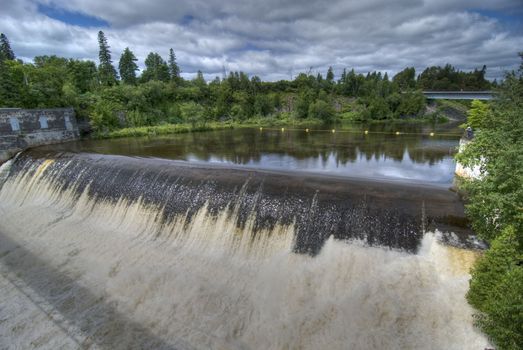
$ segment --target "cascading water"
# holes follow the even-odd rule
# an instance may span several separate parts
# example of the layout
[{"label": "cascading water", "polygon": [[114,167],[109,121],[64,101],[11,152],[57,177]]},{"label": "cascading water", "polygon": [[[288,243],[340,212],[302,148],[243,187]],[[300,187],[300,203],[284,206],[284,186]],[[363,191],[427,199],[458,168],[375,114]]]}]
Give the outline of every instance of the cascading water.
[{"label": "cascading water", "polygon": [[[49,349],[83,347],[100,348],[241,349],[481,349],[489,344],[472,326],[472,313],[463,296],[468,286],[468,270],[477,253],[460,247],[469,243],[461,218],[462,208],[451,192],[440,189],[416,188],[394,184],[376,184],[334,178],[249,171],[216,167],[203,168],[175,162],[77,154],[41,154],[33,150],[2,166],[0,173],[0,216],[0,346]],[[441,240],[451,240],[455,246],[440,244]],[[441,229],[456,232],[457,236],[441,233]],[[422,226],[434,231],[424,234]]]}]

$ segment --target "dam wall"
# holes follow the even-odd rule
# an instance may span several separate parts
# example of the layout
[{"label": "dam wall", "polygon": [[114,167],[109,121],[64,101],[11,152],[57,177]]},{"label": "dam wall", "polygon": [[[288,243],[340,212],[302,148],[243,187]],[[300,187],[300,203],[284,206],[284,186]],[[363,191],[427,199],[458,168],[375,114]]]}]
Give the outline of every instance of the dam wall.
[{"label": "dam wall", "polygon": [[469,234],[462,204],[457,195],[445,188],[360,180],[336,177],[269,171],[237,169],[230,167],[192,165],[188,163],[155,159],[136,159],[128,157],[80,153],[50,152],[42,148],[27,151],[21,154],[11,166],[10,177],[27,176],[31,178],[37,174],[42,175],[42,181],[49,185],[52,192],[68,191],[77,200],[83,196],[89,199],[90,205],[129,203],[136,203],[147,208],[155,208],[155,220],[161,223],[160,227],[168,226],[181,218],[189,225],[196,219],[202,210],[213,217],[223,215],[234,218],[234,225],[239,229],[247,229],[255,236],[261,232],[272,232],[277,226],[292,227],[294,244],[293,251],[299,253],[317,254],[329,236],[342,240],[358,240],[370,245],[378,245],[412,252],[417,250],[424,231],[437,229],[443,232],[451,232],[463,238],[458,245],[465,244]]},{"label": "dam wall", "polygon": [[20,151],[30,147],[63,142],[77,139],[79,135],[78,125],[73,108],[37,109],[0,108],[0,163],[4,162]]},{"label": "dam wall", "polygon": [[458,195],[445,188],[293,172],[255,170],[178,161],[57,151],[44,147],[27,150],[0,166],[0,295],[2,310],[0,348],[38,349],[79,348],[144,349],[394,349],[479,349],[492,348],[473,326],[473,311],[464,298],[470,279],[469,271],[478,253],[443,240],[460,232],[459,218],[465,216]]}]

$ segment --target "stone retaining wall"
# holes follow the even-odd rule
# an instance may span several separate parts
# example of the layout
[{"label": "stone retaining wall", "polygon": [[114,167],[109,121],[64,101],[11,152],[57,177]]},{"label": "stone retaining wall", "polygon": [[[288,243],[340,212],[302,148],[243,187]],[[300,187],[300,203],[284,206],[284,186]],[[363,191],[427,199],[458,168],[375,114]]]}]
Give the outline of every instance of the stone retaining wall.
[{"label": "stone retaining wall", "polygon": [[20,151],[30,147],[74,140],[79,138],[79,134],[78,125],[73,108],[38,109],[0,108],[0,163],[5,161]]}]

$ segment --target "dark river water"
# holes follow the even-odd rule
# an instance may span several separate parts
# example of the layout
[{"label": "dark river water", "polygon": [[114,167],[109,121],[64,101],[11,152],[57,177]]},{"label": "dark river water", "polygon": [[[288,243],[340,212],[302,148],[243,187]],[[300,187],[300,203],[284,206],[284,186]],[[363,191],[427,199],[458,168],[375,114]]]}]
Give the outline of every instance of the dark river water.
[{"label": "dark river water", "polygon": [[87,140],[50,147],[60,150],[144,157],[149,157],[198,162],[218,163],[256,168],[282,170],[295,170],[362,178],[426,183],[444,186],[451,185],[454,176],[455,164],[453,157],[457,149],[461,131],[456,126],[450,125],[436,127],[427,125],[387,125],[378,124],[369,126],[361,125],[344,126],[333,131],[329,129],[295,129],[288,127],[283,131],[279,128],[247,128],[151,137],[101,140]]}]

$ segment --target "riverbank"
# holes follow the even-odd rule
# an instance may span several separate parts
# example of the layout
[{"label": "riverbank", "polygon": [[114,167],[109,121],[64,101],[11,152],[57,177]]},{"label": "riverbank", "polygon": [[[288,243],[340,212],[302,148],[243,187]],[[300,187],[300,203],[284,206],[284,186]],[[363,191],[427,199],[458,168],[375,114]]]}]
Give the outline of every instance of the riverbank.
[{"label": "riverbank", "polygon": [[137,137],[176,134],[192,132],[198,132],[238,128],[261,127],[280,127],[284,126],[301,127],[308,127],[324,125],[325,124],[322,120],[313,118],[298,119],[287,115],[282,116],[266,117],[256,117],[241,121],[225,120],[227,121],[202,123],[196,125],[187,123],[173,124],[166,123],[159,125],[136,127],[129,127],[108,131],[96,131],[90,135],[96,139],[130,137]]},{"label": "riverbank", "polygon": [[[108,131],[103,131],[93,132],[90,136],[95,139],[104,139],[130,137],[136,137],[153,136],[194,132],[200,132],[220,130],[259,127],[272,127],[315,128],[321,127],[327,130],[336,129],[350,122],[342,119],[334,123],[325,124],[322,120],[313,118],[299,119],[291,117],[260,117],[249,119],[241,122],[231,121],[213,122],[197,125],[193,125],[188,123],[174,124],[165,124],[149,126],[135,127],[129,127]],[[431,118],[408,118],[406,119],[373,120],[365,122],[361,121],[357,122],[350,121],[354,125],[378,125],[389,124],[393,125],[406,124],[434,124],[443,125],[450,122],[446,118],[435,120]]]},{"label": "riverbank", "polygon": [[468,115],[467,125],[476,130],[474,140],[463,146],[455,160],[467,170],[460,179],[459,187],[466,195],[466,213],[478,237],[486,241],[490,247],[476,263],[471,271],[470,289],[467,294],[467,300],[476,310],[474,317],[476,326],[487,335],[496,349],[523,349],[523,315],[522,311],[523,281],[523,145],[520,138],[523,133],[523,64],[518,72],[507,74],[498,91],[498,98],[487,103],[473,102]]}]

